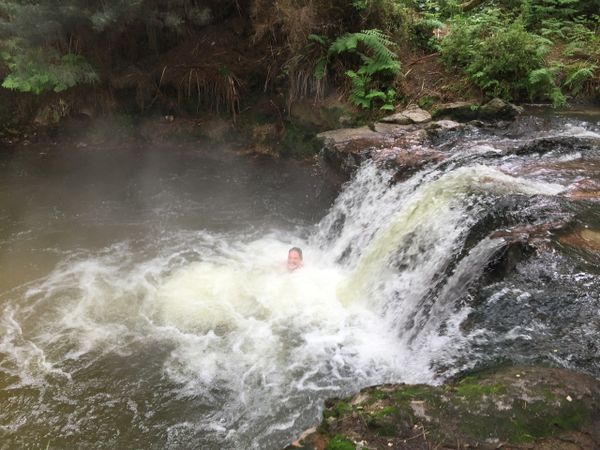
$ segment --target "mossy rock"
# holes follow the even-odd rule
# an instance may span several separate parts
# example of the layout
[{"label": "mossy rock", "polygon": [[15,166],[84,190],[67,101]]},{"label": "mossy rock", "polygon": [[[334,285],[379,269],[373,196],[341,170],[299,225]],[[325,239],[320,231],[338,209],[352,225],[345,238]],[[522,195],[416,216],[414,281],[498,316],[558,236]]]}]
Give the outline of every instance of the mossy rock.
[{"label": "mossy rock", "polygon": [[326,420],[317,431],[302,441],[303,448],[316,449],[312,442],[336,442],[339,436],[370,449],[399,448],[452,448],[475,447],[484,449],[501,448],[543,449],[554,448],[600,448],[600,381],[588,376],[561,369],[533,367],[525,368],[508,367],[464,376],[443,386],[413,385],[386,385],[366,388],[354,397],[327,403],[325,413]]}]

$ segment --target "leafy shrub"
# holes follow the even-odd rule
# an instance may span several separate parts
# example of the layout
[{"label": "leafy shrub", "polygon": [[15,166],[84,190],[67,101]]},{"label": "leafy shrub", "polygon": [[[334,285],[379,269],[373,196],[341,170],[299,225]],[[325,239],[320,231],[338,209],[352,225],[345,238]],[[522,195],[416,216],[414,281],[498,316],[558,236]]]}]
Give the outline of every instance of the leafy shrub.
[{"label": "leafy shrub", "polygon": [[469,17],[462,17],[452,22],[450,34],[441,42],[441,59],[448,66],[462,69],[466,74],[487,96],[498,97],[508,100],[522,97],[526,95],[532,98],[547,97],[558,100],[556,84],[547,78],[550,73],[534,72],[546,68],[545,57],[552,43],[543,37],[527,31],[520,20],[512,21],[503,17],[499,11],[493,10],[483,14],[479,14]]},{"label": "leafy shrub", "polygon": [[24,92],[31,92],[37,94],[48,91],[61,92],[80,83],[88,83],[98,81],[98,76],[91,66],[82,56],[70,53],[62,56],[54,49],[47,49],[37,48],[25,50],[21,47],[18,52],[15,46],[1,53],[11,72],[6,76],[2,84],[3,87]]},{"label": "leafy shrub", "polygon": [[416,46],[426,51],[435,52],[440,49],[439,40],[435,37],[434,32],[443,26],[443,22],[433,15],[425,15],[414,23],[411,30],[411,40]]},{"label": "leafy shrub", "polygon": [[409,22],[408,18],[407,9],[403,0],[351,0],[352,5],[359,15],[360,27],[365,28],[375,28],[380,29],[389,34],[406,34],[407,26]]}]

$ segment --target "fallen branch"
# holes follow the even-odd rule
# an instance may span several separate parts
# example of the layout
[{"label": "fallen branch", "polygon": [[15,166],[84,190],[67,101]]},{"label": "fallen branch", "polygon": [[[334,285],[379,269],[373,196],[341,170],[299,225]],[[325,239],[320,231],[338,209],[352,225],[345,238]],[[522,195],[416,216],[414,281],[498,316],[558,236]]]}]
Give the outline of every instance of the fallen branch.
[{"label": "fallen branch", "polygon": [[423,60],[431,57],[436,56],[440,53],[436,52],[435,53],[429,54],[419,58],[406,65],[408,67],[409,67]]}]

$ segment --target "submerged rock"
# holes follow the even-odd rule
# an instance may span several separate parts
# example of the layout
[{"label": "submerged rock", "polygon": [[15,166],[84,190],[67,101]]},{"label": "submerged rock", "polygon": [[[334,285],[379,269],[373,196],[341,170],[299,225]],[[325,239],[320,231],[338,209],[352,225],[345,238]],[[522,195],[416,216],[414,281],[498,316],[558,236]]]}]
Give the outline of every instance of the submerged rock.
[{"label": "submerged rock", "polygon": [[600,231],[590,229],[586,228],[582,228],[563,236],[559,239],[560,243],[595,254],[600,254]]},{"label": "submerged rock", "polygon": [[512,367],[467,376],[442,386],[414,385],[384,385],[365,389],[353,397],[327,402],[323,420],[318,429],[310,431],[288,448],[302,448],[308,450],[369,448],[374,449],[450,449],[474,447],[484,449],[508,448],[513,449],[600,449],[600,381],[589,376],[562,369],[535,367],[522,368]]}]

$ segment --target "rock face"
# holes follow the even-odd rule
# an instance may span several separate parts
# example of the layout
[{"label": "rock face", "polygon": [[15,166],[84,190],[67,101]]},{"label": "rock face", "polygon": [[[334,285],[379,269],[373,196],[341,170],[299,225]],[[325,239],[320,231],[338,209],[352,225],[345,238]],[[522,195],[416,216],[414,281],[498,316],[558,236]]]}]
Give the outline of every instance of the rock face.
[{"label": "rock face", "polygon": [[320,450],[329,449],[444,449],[470,448],[491,449],[600,449],[600,381],[588,376],[561,369],[535,367],[521,368],[510,367],[493,372],[471,375],[446,385],[438,387],[423,385],[385,385],[365,389],[351,398],[329,401],[324,412],[324,419],[318,429],[311,430],[288,448]]},{"label": "rock face", "polygon": [[447,157],[444,153],[434,148],[435,142],[452,142],[452,136],[462,131],[466,125],[441,117],[454,117],[460,119],[484,118],[489,119],[513,119],[522,109],[498,99],[494,99],[481,107],[467,102],[447,105],[437,111],[438,121],[432,122],[432,115],[417,106],[412,106],[401,112],[385,117],[370,127],[346,128],[322,132],[317,135],[323,145],[323,154],[326,160],[347,175],[351,174],[365,159],[371,158],[390,167],[396,165],[403,177],[407,176],[429,163],[441,161]]},{"label": "rock face", "polygon": [[[327,131],[317,135],[323,144],[323,154],[326,160],[338,169],[348,175],[352,173],[363,161],[370,158],[382,166],[399,169],[403,177],[407,176],[427,164],[445,159],[446,155],[429,145],[429,135],[430,131],[417,125],[401,125],[389,123],[376,123],[373,128],[365,127]],[[441,127],[431,127],[436,130]]]}]

